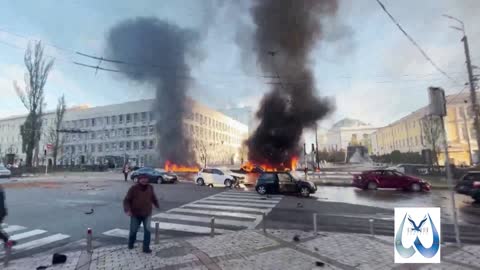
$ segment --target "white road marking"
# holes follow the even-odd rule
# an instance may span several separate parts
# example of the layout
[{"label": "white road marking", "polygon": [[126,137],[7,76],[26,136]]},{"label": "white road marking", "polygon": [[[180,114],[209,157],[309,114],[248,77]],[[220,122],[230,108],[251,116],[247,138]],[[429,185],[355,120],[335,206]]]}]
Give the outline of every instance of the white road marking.
[{"label": "white road marking", "polygon": [[27,228],[22,226],[16,225],[11,225],[3,229],[4,232],[9,233],[20,230],[26,229]]},{"label": "white road marking", "polygon": [[259,204],[255,203],[235,202],[228,201],[214,200],[216,201],[210,200],[207,200],[203,201],[199,201],[194,204],[206,204],[223,205],[242,206],[256,207],[259,208],[270,208],[275,207],[276,204]]},{"label": "white road marking", "polygon": [[[129,235],[129,230],[121,229],[117,228],[101,233],[104,235],[115,237],[124,238],[128,239]],[[142,232],[138,232],[136,238],[137,241],[143,241],[144,234]]]},{"label": "white road marking", "polygon": [[[169,230],[185,232],[198,233],[210,233],[211,230],[209,226],[206,227],[202,226],[190,225],[174,223],[164,222],[160,222],[158,227],[162,230]],[[216,234],[217,233],[223,234],[225,233],[232,232],[232,230],[220,229],[215,229]],[[151,227],[155,229],[155,222],[151,222]]]},{"label": "white road marking", "polygon": [[192,208],[211,209],[220,210],[239,211],[252,212],[263,213],[267,211],[265,210],[255,208],[239,207],[235,206],[209,205],[201,205],[193,204],[189,204],[184,206],[181,208],[187,207]]},{"label": "white road marking", "polygon": [[38,229],[34,229],[36,230],[28,231],[23,233],[12,235],[10,236],[10,240],[15,240],[15,241],[26,238],[42,234],[47,232],[48,231]]},{"label": "white road marking", "polygon": [[[153,216],[153,218],[160,218],[171,219],[187,221],[192,221],[197,222],[208,223],[212,222],[210,217],[200,216],[184,215],[180,214],[164,213],[160,213],[158,214]],[[219,218],[215,218],[215,224],[223,225],[227,225],[239,227],[249,227],[251,223],[251,222],[242,221],[225,219]],[[161,225],[162,221],[160,221]]]},{"label": "white road marking", "polygon": [[[227,191],[225,192],[224,192],[216,194],[216,195],[227,196],[244,196],[261,198],[263,197],[267,197],[267,195],[261,195],[254,191],[246,191],[242,192],[238,191]],[[270,198],[275,199],[279,199],[283,198],[283,195],[268,195]]]},{"label": "white road marking", "polygon": [[24,250],[28,250],[45,245],[55,242],[70,238],[70,236],[69,235],[61,234],[57,234],[46,237],[17,245],[13,247],[13,250],[17,251]]},{"label": "white road marking", "polygon": [[282,200],[283,199],[279,197],[275,198],[268,198],[265,196],[251,196],[233,195],[223,194],[221,193],[209,198],[220,198],[237,199],[241,199],[258,200],[276,202],[278,202]]},{"label": "white road marking", "polygon": [[251,219],[256,220],[259,216],[260,218],[263,216],[254,214],[239,213],[223,211],[202,210],[193,209],[179,208],[175,208],[177,209],[172,209],[172,211],[168,213],[175,212],[185,213],[198,214],[209,215],[214,216],[229,217],[240,218]]},{"label": "white road marking", "polygon": [[209,200],[213,200],[218,199],[216,200],[231,201],[245,202],[260,203],[270,204],[274,203],[275,204],[279,202],[280,201],[275,200],[275,201],[267,199],[263,200],[259,199],[253,199],[235,198],[223,197],[217,196],[213,196],[201,201]]}]

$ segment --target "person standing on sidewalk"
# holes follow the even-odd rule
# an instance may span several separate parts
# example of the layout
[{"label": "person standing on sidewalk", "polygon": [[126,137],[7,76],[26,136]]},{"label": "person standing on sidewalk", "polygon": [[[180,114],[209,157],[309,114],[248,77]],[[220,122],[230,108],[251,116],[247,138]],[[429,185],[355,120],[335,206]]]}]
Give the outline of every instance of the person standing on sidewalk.
[{"label": "person standing on sidewalk", "polygon": [[128,161],[127,163],[124,164],[122,171],[124,175],[124,180],[127,181],[128,175],[130,170]]},{"label": "person standing on sidewalk", "polygon": [[138,183],[132,186],[129,190],[123,202],[124,210],[127,215],[130,216],[130,227],[128,245],[128,249],[133,249],[137,233],[141,223],[143,223],[144,232],[143,247],[143,253],[151,253],[150,244],[151,233],[150,232],[150,225],[152,210],[152,204],[157,208],[159,208],[158,200],[154,192],[153,186],[148,183],[149,181],[148,176],[142,175],[138,175]]},{"label": "person standing on sidewalk", "polygon": [[5,193],[3,188],[0,184],[0,239],[2,239],[4,243],[5,246],[8,245],[12,246],[13,245],[17,242],[13,241],[9,241],[9,237],[7,233],[2,230],[1,225],[4,219],[7,215],[8,214],[5,202]]}]

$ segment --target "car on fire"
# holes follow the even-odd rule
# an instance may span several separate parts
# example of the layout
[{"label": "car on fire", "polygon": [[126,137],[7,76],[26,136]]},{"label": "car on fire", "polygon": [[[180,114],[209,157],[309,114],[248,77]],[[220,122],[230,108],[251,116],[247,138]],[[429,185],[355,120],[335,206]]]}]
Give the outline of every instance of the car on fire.
[{"label": "car on fire", "polygon": [[223,168],[202,168],[198,173],[195,181],[197,185],[203,186],[204,185],[212,187],[217,186],[223,186],[231,188],[239,185],[242,180],[245,179],[243,175],[232,172],[230,170]]},{"label": "car on fire", "polygon": [[132,180],[137,183],[138,178],[140,175],[149,177],[149,183],[163,184],[164,183],[174,183],[178,181],[178,176],[175,174],[171,172],[167,172],[164,170],[160,169],[156,169],[148,167],[142,167],[132,172],[130,176],[131,180]]},{"label": "car on fire", "polygon": [[360,174],[353,174],[353,186],[366,190],[375,190],[379,188],[385,188],[400,189],[417,192],[424,191],[430,191],[431,187],[430,183],[422,179],[412,176],[410,176],[394,170],[371,170],[367,171],[364,171]]},{"label": "car on fire", "polygon": [[283,172],[263,172],[257,180],[256,184],[255,189],[260,195],[280,193],[283,194],[299,194],[304,197],[309,197],[313,193],[317,192],[317,187],[313,182],[300,179],[300,177],[290,172],[287,171]]},{"label": "car on fire", "polygon": [[480,204],[480,171],[472,171],[466,174],[460,179],[455,187],[456,192],[460,194],[465,194],[463,195],[471,196],[474,200],[475,202],[479,202]]}]

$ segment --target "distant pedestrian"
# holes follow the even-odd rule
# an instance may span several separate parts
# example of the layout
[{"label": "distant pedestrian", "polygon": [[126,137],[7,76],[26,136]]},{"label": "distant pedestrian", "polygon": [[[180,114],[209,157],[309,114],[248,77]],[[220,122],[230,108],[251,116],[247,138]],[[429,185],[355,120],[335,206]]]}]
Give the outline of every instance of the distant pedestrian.
[{"label": "distant pedestrian", "polygon": [[140,175],[138,178],[138,183],[132,186],[129,190],[123,202],[124,210],[127,215],[130,216],[130,228],[128,244],[128,249],[133,249],[137,233],[141,223],[143,223],[144,232],[143,247],[143,253],[151,253],[150,244],[150,239],[151,235],[150,230],[150,225],[152,210],[152,204],[157,208],[159,208],[158,200],[154,192],[153,186],[148,183],[148,177],[144,175]]},{"label": "distant pedestrian", "polygon": [[124,180],[127,181],[129,172],[130,172],[130,168],[128,163],[125,163],[122,169],[122,171],[124,175]]},{"label": "distant pedestrian", "polygon": [[0,184],[0,238],[4,243],[5,247],[7,245],[13,245],[17,242],[13,241],[9,241],[9,237],[7,233],[2,230],[1,225],[3,221],[7,215],[8,214],[5,201],[5,193],[3,188]]}]

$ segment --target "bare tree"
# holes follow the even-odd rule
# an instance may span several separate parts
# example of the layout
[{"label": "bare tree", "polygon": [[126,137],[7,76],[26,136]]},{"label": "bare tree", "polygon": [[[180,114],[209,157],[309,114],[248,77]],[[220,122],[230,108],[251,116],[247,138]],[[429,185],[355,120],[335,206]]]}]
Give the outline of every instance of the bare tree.
[{"label": "bare tree", "polygon": [[205,141],[201,140],[196,140],[194,143],[194,147],[197,154],[200,160],[204,165],[204,167],[206,167],[209,156],[209,150],[208,146]]},{"label": "bare tree", "polygon": [[58,100],[55,118],[53,127],[52,125],[48,132],[48,141],[53,147],[52,151],[53,159],[53,165],[56,166],[57,164],[57,159],[59,152],[63,147],[64,142],[64,138],[61,134],[60,131],[62,127],[64,117],[66,109],[66,104],[64,94]]},{"label": "bare tree", "polygon": [[24,55],[24,61],[27,71],[24,76],[25,87],[21,88],[14,80],[14,89],[22,102],[28,111],[28,115],[24,123],[21,127],[20,134],[22,137],[22,149],[26,154],[26,166],[31,168],[33,159],[33,152],[38,146],[41,136],[43,109],[45,105],[44,100],[44,88],[50,71],[53,66],[53,60],[46,62],[44,55],[44,49],[40,42],[36,42],[34,48],[33,53],[30,43]]},{"label": "bare tree", "polygon": [[425,140],[427,147],[430,147],[432,154],[431,160],[434,165],[438,167],[438,155],[440,144],[440,140],[442,137],[442,133],[441,118],[436,116],[428,115],[421,119],[422,127],[422,131],[425,136]]}]

